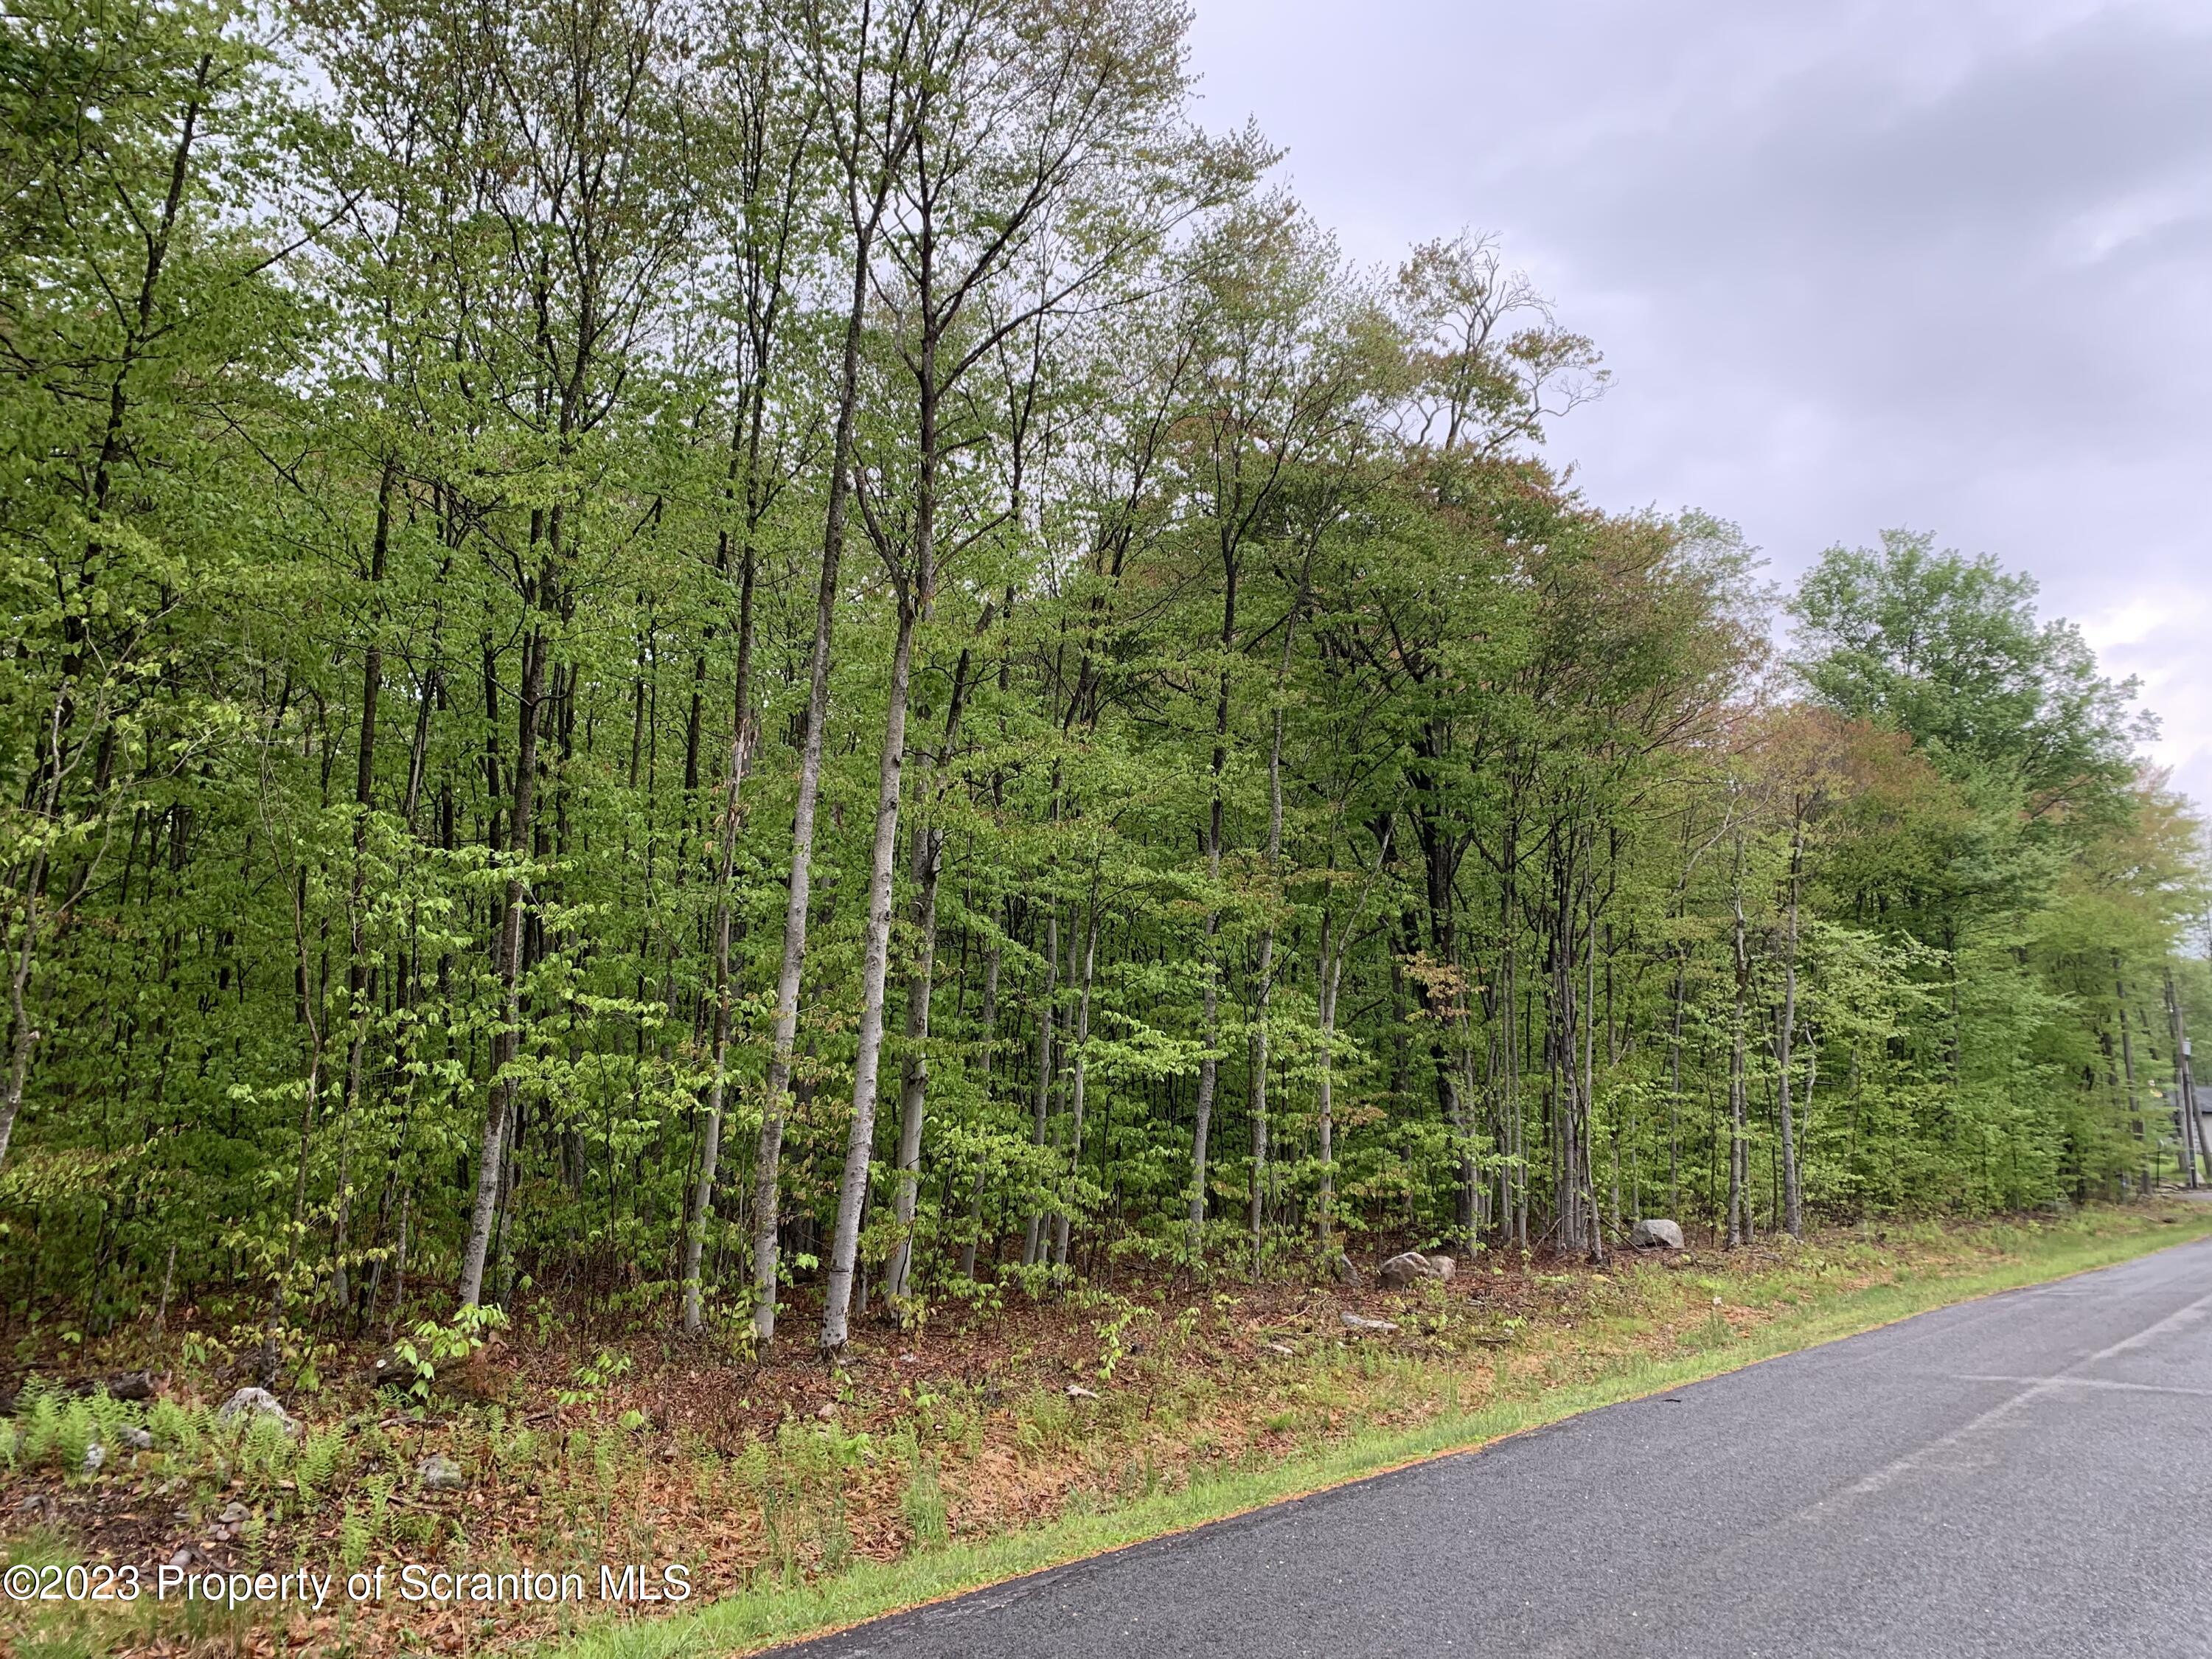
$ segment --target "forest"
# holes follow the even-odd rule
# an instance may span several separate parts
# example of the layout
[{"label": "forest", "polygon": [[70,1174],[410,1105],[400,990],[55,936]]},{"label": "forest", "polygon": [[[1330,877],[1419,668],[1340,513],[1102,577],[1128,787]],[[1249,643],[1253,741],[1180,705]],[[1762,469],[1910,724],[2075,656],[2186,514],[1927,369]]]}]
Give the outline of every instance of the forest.
[{"label": "forest", "polygon": [[278,1370],[326,1337],[526,1317],[837,1354],[859,1324],[1147,1273],[1316,1279],[1401,1248],[1601,1261],[1651,1217],[1720,1249],[1865,1219],[2052,1211],[2197,1181],[2206,1163],[2184,1040],[2212,1020],[2203,824],[2142,757],[2151,720],[2025,576],[1920,532],[1774,556],[1808,574],[1786,591],[1724,517],[1601,509],[1563,459],[1578,406],[1609,392],[1601,356],[1493,238],[1450,228],[1382,269],[1353,262],[1286,191],[1263,134],[1207,127],[1174,0],[18,0],[0,31],[1,897],[8,999],[0,1100],[0,1329],[198,1320]]}]

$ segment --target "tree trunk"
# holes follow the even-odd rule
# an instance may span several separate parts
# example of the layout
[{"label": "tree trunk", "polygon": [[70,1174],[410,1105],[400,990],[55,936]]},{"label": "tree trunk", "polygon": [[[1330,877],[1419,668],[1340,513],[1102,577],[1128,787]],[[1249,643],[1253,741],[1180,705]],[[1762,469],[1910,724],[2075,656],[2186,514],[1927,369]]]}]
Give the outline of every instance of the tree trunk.
[{"label": "tree trunk", "polygon": [[[888,1304],[896,1312],[910,1292],[915,1225],[918,1207],[919,1170],[926,1113],[928,1076],[927,1054],[934,979],[938,893],[944,859],[945,836],[942,829],[925,817],[912,830],[911,870],[915,886],[916,963],[908,978],[904,1034],[906,1052],[902,1066],[896,1212],[899,1237],[885,1273],[884,1291]],[[918,792],[926,805],[934,805],[936,775],[951,759],[967,692],[971,652],[963,649],[956,667],[942,741]]]},{"label": "tree trunk", "polygon": [[819,1346],[828,1355],[841,1352],[846,1341],[860,1223],[872,1159],[878,1075],[884,1020],[884,1001],[913,643],[919,605],[927,601],[927,567],[917,572],[917,592],[902,594],[889,684],[864,938],[862,1008],[854,1064],[853,1110],[830,1260]]},{"label": "tree trunk", "polygon": [[1678,945],[1671,999],[1671,1016],[1669,1030],[1668,1215],[1679,1221],[1680,1215],[1680,1123],[1683,1090],[1682,1073],[1683,1025],[1686,1009],[1687,945]]},{"label": "tree trunk", "polygon": [[44,881],[46,861],[43,848],[33,854],[23,887],[21,935],[15,943],[9,969],[9,1054],[3,1095],[0,1093],[0,1168],[4,1168],[9,1146],[25,1090],[32,1054],[41,1036],[32,1023],[27,1005],[27,994],[35,953],[34,944],[38,926],[38,896]]},{"label": "tree trunk", "polygon": [[[1099,925],[1096,873],[1085,933],[1077,1010],[1073,1036],[1073,1058],[1070,1083],[1070,1146],[1066,1180],[1072,1184],[1080,1171],[1085,1121],[1088,1036]],[[1072,1202],[1063,1201],[1056,1219],[1054,1258],[1055,1268],[1063,1272],[1068,1266]]]},{"label": "tree trunk", "polygon": [[1784,993],[1781,1020],[1776,1036],[1779,1144],[1783,1169],[1785,1228],[1792,1239],[1802,1238],[1802,1184],[1795,1128],[1792,1067],[1794,1033],[1796,1012],[1801,896],[1804,837],[1801,825],[1793,835],[1784,948]]},{"label": "tree trunk", "polygon": [[1747,1146],[1746,1137],[1746,1032],[1750,967],[1743,900],[1744,852],[1739,838],[1733,900],[1732,946],[1735,977],[1731,1017],[1729,1083],[1729,1148],[1727,1240],[1731,1249],[1744,1243],[1747,1188]]},{"label": "tree trunk", "polygon": [[790,1092],[807,933],[811,857],[829,702],[831,652],[848,507],[854,428],[858,401],[860,350],[869,291],[869,258],[876,218],[871,217],[860,228],[854,252],[853,288],[841,362],[839,404],[831,449],[815,629],[810,659],[810,687],[792,838],[793,848],[770,1059],[763,1091],[763,1115],[754,1168],[754,1334],[758,1345],[773,1341],[778,1282],[779,1169],[786,1103]]},{"label": "tree trunk", "polygon": [[1341,977],[1343,944],[1330,938],[1328,919],[1324,916],[1316,989],[1316,1013],[1319,1041],[1318,1076],[1316,1081],[1317,1149],[1320,1167],[1317,1200],[1318,1235],[1324,1248],[1331,1240],[1334,1198],[1333,1055],[1337,1000]]},{"label": "tree trunk", "polygon": [[[539,721],[548,637],[542,628],[534,628],[523,640],[523,668],[516,720],[517,738],[508,839],[511,869],[505,891],[495,969],[502,998],[501,1024],[494,1035],[488,1102],[481,1139],[475,1194],[459,1285],[461,1306],[473,1309],[480,1304],[486,1262],[502,1190],[503,1160],[513,1103],[511,1081],[505,1073],[518,1053],[521,1021],[520,994],[525,945],[524,919],[528,887],[522,867],[531,856]],[[557,527],[559,508],[550,514]]]},{"label": "tree trunk", "polygon": [[[753,645],[757,556],[753,541],[756,491],[748,477],[748,520],[740,561],[738,644],[732,695],[733,715],[721,800],[715,905],[712,926],[714,1003],[710,1041],[710,1079],[702,1134],[700,1166],[687,1222],[682,1273],[684,1289],[683,1328],[687,1334],[697,1335],[703,1327],[702,1261],[720,1153],[727,1077],[727,1053],[732,1033],[731,942],[733,920],[731,896],[737,842],[741,823],[742,788],[757,740],[750,686]],[[755,419],[751,461],[758,462],[758,419]]]},{"label": "tree trunk", "polygon": [[[1581,1094],[1583,1204],[1587,1223],[1589,1261],[1601,1266],[1607,1258],[1603,1224],[1598,1211],[1595,1159],[1598,1133],[1595,1113],[1595,1030],[1596,1004],[1596,894],[1594,877],[1585,876],[1586,930],[1584,980],[1582,1013],[1583,1028]],[[1617,1178],[1614,1188],[1614,1212],[1618,1214]]]},{"label": "tree trunk", "polygon": [[[348,1158],[350,1125],[362,1094],[371,977],[365,959],[362,909],[365,899],[367,840],[373,803],[375,753],[383,665],[380,598],[363,659],[357,746],[352,875],[349,908],[349,1015],[354,1027],[349,1046],[342,1108],[341,1153],[334,1212],[331,1284],[333,1302],[341,1320],[350,1298],[346,1259],[349,1205]],[[387,457],[380,475],[371,550],[370,586],[380,594],[386,568],[398,467],[396,459]]]},{"label": "tree trunk", "polygon": [[[2164,988],[2172,1056],[2173,1086],[2178,1130],[2186,1149],[2193,1138],[2206,1171],[2212,1172],[2212,1155],[2205,1154],[2205,1133],[2196,1106],[2187,1036],[2172,971],[2170,966],[2166,969]],[[2195,1163],[2190,1165],[2191,1185],[2197,1184]]]},{"label": "tree trunk", "polygon": [[934,973],[938,882],[942,863],[942,837],[932,827],[922,823],[913,833],[911,869],[918,888],[915,908],[917,962],[908,981],[904,1035],[907,1049],[902,1066],[895,1210],[899,1235],[884,1278],[885,1296],[895,1310],[909,1295],[919,1189],[919,1171],[927,1103],[928,1041]]},{"label": "tree trunk", "polygon": [[1218,679],[1213,742],[1209,763],[1209,807],[1204,834],[1209,897],[1202,961],[1202,1036],[1206,1054],[1200,1061],[1194,1125],[1192,1182],[1189,1205],[1189,1246],[1194,1254],[1201,1249],[1206,1199],[1208,1135],[1218,1084],[1218,1002],[1220,963],[1216,948],[1221,918],[1212,894],[1219,881],[1224,836],[1224,776],[1228,754],[1231,679],[1227,657],[1235,646],[1238,568],[1233,547],[1224,549],[1224,603],[1219,641],[1224,661]]},{"label": "tree trunk", "polygon": [[[1001,965],[1001,948],[995,936],[985,954],[985,969],[979,1019],[980,1030],[978,1052],[979,1092],[987,1114],[990,1104],[999,981]],[[971,1182],[967,1236],[963,1243],[959,1265],[961,1278],[974,1280],[982,1223],[982,1200],[985,1183],[983,1169],[979,1165]]]},{"label": "tree trunk", "polygon": [[[1036,1077],[1033,1106],[1032,1145],[1039,1149],[1045,1146],[1054,1069],[1054,999],[1057,987],[1059,938],[1057,908],[1055,903],[1048,909],[1044,953],[1046,974],[1038,1013],[1036,1057]],[[1033,1207],[1026,1224],[1023,1261],[1024,1267],[1034,1266],[1041,1258],[1042,1212]]]},{"label": "tree trunk", "polygon": [[[1271,1006],[1276,931],[1271,914],[1262,929],[1257,957],[1254,996],[1255,1018],[1250,1042],[1251,1076],[1249,1089],[1252,1158],[1250,1225],[1254,1277],[1261,1274],[1269,1182],[1268,1088],[1270,1060],[1268,1020]],[[1305,601],[1305,577],[1302,575],[1297,599],[1283,624],[1283,640],[1275,681],[1268,764],[1268,825],[1264,860],[1272,887],[1279,883],[1284,811],[1282,768],[1284,727],[1282,700],[1286,687],[1297,617]]]},{"label": "tree trunk", "polygon": [[713,921],[714,1006],[712,1018],[710,1079],[702,1127],[699,1170],[687,1223],[682,1273],[684,1290],[683,1327],[687,1334],[697,1335],[703,1328],[702,1263],[705,1234],[711,1212],[720,1156],[727,1078],[727,1055],[732,1028],[731,947],[732,908],[730,900],[743,784],[752,745],[750,712],[741,694],[726,764],[717,873],[718,891]]}]

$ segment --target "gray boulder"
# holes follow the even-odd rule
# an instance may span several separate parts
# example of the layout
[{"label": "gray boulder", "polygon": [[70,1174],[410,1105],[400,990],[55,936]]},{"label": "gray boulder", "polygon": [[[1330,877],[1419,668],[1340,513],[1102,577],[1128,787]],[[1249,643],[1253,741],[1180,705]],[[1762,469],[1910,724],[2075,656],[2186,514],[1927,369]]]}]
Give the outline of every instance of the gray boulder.
[{"label": "gray boulder", "polygon": [[460,1489],[465,1483],[464,1474],[457,1462],[445,1454],[433,1454],[421,1459],[415,1468],[420,1486],[426,1491],[450,1491]]},{"label": "gray boulder", "polygon": [[249,1386],[236,1390],[217,1411],[218,1420],[228,1425],[244,1418],[248,1423],[264,1418],[274,1419],[288,1435],[297,1436],[302,1432],[301,1426],[269,1391],[260,1387]]},{"label": "gray boulder", "polygon": [[1390,1258],[1381,1265],[1378,1273],[1379,1281],[1386,1289],[1402,1290],[1422,1279],[1449,1280],[1455,1270],[1455,1264],[1452,1258],[1446,1256],[1431,1257],[1417,1251],[1407,1251]]},{"label": "gray boulder", "polygon": [[1632,1247],[1639,1250],[1662,1249],[1681,1249],[1684,1246],[1684,1237],[1680,1225],[1671,1219],[1650,1218],[1636,1223],[1630,1239]]}]

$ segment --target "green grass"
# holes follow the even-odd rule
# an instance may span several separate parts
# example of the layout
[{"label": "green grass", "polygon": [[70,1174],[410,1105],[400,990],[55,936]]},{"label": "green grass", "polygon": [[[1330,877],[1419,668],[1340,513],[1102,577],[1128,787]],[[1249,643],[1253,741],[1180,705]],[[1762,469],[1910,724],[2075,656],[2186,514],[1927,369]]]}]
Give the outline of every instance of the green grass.
[{"label": "green grass", "polygon": [[830,1630],[1195,1526],[1428,1458],[1474,1449],[1600,1407],[1650,1394],[1863,1332],[1944,1305],[2111,1265],[2212,1232],[2212,1206],[2181,1211],[2169,1224],[2140,1213],[2103,1212],[2066,1221],[1991,1230],[1985,1240],[2007,1252],[2004,1260],[1947,1271],[1909,1271],[1900,1282],[1844,1291],[1794,1286],[1796,1304],[1746,1336],[1722,1338],[1723,1321],[1698,1332],[1695,1349],[1666,1359],[1626,1359],[1592,1381],[1548,1386],[1522,1378],[1480,1409],[1448,1413],[1409,1430],[1374,1430],[1281,1462],[1205,1472],[1182,1491],[1160,1491],[1102,1512],[1073,1513],[1048,1524],[981,1540],[918,1551],[893,1564],[863,1561],[808,1585],[755,1589],[672,1618],[602,1625],[556,1650],[561,1659],[676,1659],[676,1656],[737,1655]]}]

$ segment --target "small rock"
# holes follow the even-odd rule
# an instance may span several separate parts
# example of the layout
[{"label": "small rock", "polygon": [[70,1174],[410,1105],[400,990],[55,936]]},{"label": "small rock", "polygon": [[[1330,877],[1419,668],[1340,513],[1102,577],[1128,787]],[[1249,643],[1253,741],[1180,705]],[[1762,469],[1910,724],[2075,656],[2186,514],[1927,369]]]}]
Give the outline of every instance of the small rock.
[{"label": "small rock", "polygon": [[151,1449],[155,1439],[149,1431],[143,1428],[133,1426],[125,1426],[119,1431],[118,1437],[125,1448],[139,1451]]},{"label": "small rock", "polygon": [[302,1432],[301,1426],[269,1391],[256,1385],[240,1389],[217,1410],[218,1421],[228,1424],[244,1417],[250,1420],[268,1418],[276,1420],[287,1434],[296,1437]]},{"label": "small rock", "polygon": [[87,1475],[96,1474],[103,1466],[106,1458],[106,1447],[99,1442],[95,1441],[88,1444],[84,1454],[82,1462],[82,1473]]},{"label": "small rock", "polygon": [[161,1380],[149,1370],[138,1370],[113,1376],[106,1380],[106,1388],[111,1397],[120,1401],[142,1401],[152,1399],[159,1390]]},{"label": "small rock", "polygon": [[1066,1395],[1071,1399],[1089,1399],[1095,1400],[1099,1397],[1095,1392],[1079,1384],[1070,1382],[1066,1389]]},{"label": "small rock", "polygon": [[240,1526],[251,1518],[252,1511],[245,1504],[234,1501],[225,1507],[217,1517],[218,1522],[224,1526]]},{"label": "small rock", "polygon": [[50,1493],[38,1492],[24,1497],[16,1506],[16,1513],[34,1524],[55,1525],[58,1520],[58,1503]]},{"label": "small rock", "polygon": [[205,1565],[210,1562],[206,1553],[190,1542],[180,1544],[167,1563],[169,1567],[179,1571],[189,1571],[196,1565]]},{"label": "small rock", "polygon": [[411,1388],[420,1376],[419,1369],[399,1354],[395,1347],[388,1347],[374,1356],[362,1370],[362,1380],[372,1389],[387,1387]]},{"label": "small rock", "polygon": [[1630,1237],[1631,1247],[1640,1250],[1660,1249],[1680,1250],[1684,1247],[1684,1237],[1680,1225],[1672,1219],[1648,1218],[1636,1223]]},{"label": "small rock", "polygon": [[1363,1282],[1363,1276],[1346,1254],[1340,1252],[1332,1264],[1332,1273],[1338,1283],[1348,1288],[1358,1289]]},{"label": "small rock", "polygon": [[465,1482],[460,1466],[445,1454],[432,1454],[419,1460],[416,1466],[416,1477],[422,1491],[450,1491],[460,1489]]},{"label": "small rock", "polygon": [[826,1402],[819,1407],[815,1414],[818,1419],[825,1421],[834,1420],[837,1415],[837,1407],[835,1401]]},{"label": "small rock", "polygon": [[1262,1345],[1265,1351],[1281,1357],[1296,1357],[1296,1350],[1288,1345],[1275,1341],[1271,1341]]},{"label": "small rock", "polygon": [[1340,1315],[1341,1322],[1346,1329],[1358,1333],[1377,1334],[1389,1334],[1395,1332],[1398,1328],[1396,1324],[1389,1321],[1371,1318],[1346,1311]]},{"label": "small rock", "polygon": [[1456,1265],[1455,1257],[1431,1251],[1423,1253],[1436,1278],[1449,1283],[1455,1275]]},{"label": "small rock", "polygon": [[1419,1252],[1408,1251],[1392,1257],[1382,1263],[1378,1272],[1379,1281],[1387,1289],[1401,1290],[1423,1279],[1447,1279],[1455,1266],[1449,1258],[1438,1258],[1448,1265],[1440,1268],[1428,1257]]}]

